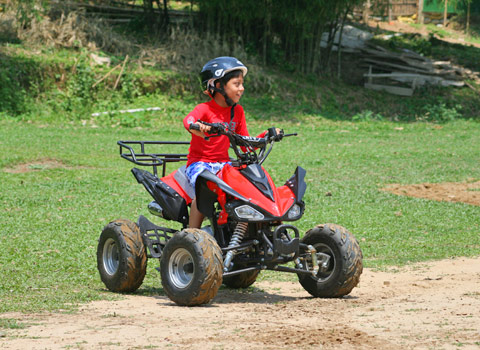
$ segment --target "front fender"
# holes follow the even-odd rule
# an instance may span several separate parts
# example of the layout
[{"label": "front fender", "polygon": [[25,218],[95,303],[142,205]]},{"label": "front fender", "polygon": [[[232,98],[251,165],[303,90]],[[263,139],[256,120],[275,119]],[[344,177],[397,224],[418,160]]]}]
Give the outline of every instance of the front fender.
[{"label": "front fender", "polygon": [[301,201],[306,191],[307,185],[305,181],[306,170],[299,166],[297,166],[294,175],[284,184],[291,189],[295,196],[297,200],[297,201]]},{"label": "front fender", "polygon": [[221,179],[219,177],[207,170],[205,170],[199,174],[196,180],[195,188],[196,196],[197,207],[200,212],[208,217],[212,217],[214,213],[214,204],[217,199],[217,194],[211,190],[208,186],[208,182],[213,182],[224,192],[243,201],[248,202],[250,201],[237,192]]}]

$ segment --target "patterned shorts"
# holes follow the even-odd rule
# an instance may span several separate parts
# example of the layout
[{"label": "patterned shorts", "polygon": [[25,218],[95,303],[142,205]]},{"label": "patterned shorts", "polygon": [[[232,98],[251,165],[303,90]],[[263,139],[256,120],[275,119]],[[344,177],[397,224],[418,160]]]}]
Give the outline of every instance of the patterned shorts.
[{"label": "patterned shorts", "polygon": [[186,170],[186,174],[190,184],[195,188],[195,183],[197,178],[199,174],[205,170],[207,170],[216,175],[226,164],[232,164],[229,162],[196,162],[189,165]]}]

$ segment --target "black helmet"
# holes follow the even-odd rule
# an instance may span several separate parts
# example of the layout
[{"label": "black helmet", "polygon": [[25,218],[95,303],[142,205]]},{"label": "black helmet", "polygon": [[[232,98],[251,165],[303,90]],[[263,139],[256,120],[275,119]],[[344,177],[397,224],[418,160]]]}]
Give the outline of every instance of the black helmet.
[{"label": "black helmet", "polygon": [[218,57],[211,60],[204,65],[200,74],[204,90],[210,90],[210,88],[214,88],[214,82],[219,79],[223,78],[227,73],[236,70],[241,70],[244,76],[246,75],[248,70],[246,66],[240,61],[234,57],[222,56],[223,57]]}]

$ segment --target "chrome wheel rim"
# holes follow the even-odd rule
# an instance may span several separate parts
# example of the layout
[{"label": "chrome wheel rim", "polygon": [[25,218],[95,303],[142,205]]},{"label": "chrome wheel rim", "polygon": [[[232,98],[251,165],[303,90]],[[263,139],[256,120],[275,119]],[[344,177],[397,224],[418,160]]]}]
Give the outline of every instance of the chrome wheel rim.
[{"label": "chrome wheel rim", "polygon": [[105,242],[103,249],[103,256],[102,254],[103,262],[103,267],[107,274],[113,275],[117,272],[119,264],[119,254],[117,245],[114,239],[108,238]]},{"label": "chrome wheel rim", "polygon": [[174,251],[169,260],[168,267],[169,278],[173,284],[176,288],[183,289],[187,287],[191,284],[195,272],[195,268],[193,262],[193,258],[189,251],[183,248],[179,248]]},{"label": "chrome wheel rim", "polygon": [[336,264],[335,256],[333,251],[328,245],[324,244],[318,244],[314,246],[317,251],[317,255],[319,253],[327,254],[326,255],[330,256],[329,263],[328,261],[328,266],[325,268],[320,267],[319,271],[316,276],[316,278],[320,281],[324,282],[328,280],[333,274],[335,270]]}]

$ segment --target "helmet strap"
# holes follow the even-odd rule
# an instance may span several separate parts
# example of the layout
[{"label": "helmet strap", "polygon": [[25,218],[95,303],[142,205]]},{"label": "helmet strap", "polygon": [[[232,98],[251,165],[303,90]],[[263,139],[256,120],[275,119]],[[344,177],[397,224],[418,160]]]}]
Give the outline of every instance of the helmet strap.
[{"label": "helmet strap", "polygon": [[219,93],[224,97],[225,101],[228,106],[233,106],[234,104],[233,100],[231,100],[225,92],[223,88],[212,87],[212,90]]},{"label": "helmet strap", "polygon": [[234,128],[233,119],[234,121],[234,115],[235,111],[234,113],[235,106],[238,104],[234,103],[231,106],[230,120],[229,124],[229,128],[232,129]]}]

